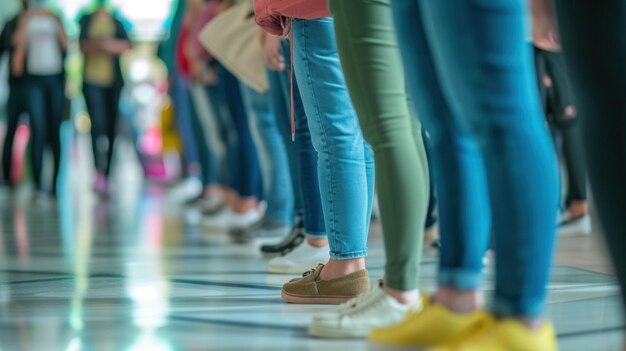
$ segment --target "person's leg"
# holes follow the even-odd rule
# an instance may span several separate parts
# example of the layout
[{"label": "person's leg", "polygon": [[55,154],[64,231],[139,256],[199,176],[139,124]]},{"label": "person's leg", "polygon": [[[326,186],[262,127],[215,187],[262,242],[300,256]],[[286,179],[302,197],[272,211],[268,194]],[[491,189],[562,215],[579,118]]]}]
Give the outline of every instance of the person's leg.
[{"label": "person's leg", "polygon": [[91,138],[95,169],[101,174],[104,174],[106,169],[106,153],[103,149],[102,146],[106,133],[106,122],[109,116],[107,116],[106,99],[106,94],[103,88],[83,82],[83,92],[87,109],[91,123]]},{"label": "person's leg", "polygon": [[64,113],[65,111],[65,81],[63,76],[52,76],[47,78],[48,112],[48,141],[53,152],[54,165],[51,189],[52,193],[56,195],[58,186],[57,185],[61,162],[61,139],[60,131]]},{"label": "person's leg", "polygon": [[502,0],[487,2],[480,0],[440,0],[436,1],[420,1],[427,33],[436,59],[436,67],[441,79],[443,90],[453,112],[464,117],[465,123],[470,125],[480,143],[486,166],[492,217],[492,228],[496,242],[496,286],[493,312],[498,315],[534,319],[542,317],[555,237],[554,220],[558,206],[558,185],[555,155],[541,112],[532,63],[531,49],[525,43],[525,2],[521,0]]},{"label": "person's leg", "polygon": [[586,192],[587,174],[584,155],[583,137],[578,115],[571,93],[571,89],[562,53],[552,52],[544,52],[547,71],[553,92],[552,96],[554,101],[553,122],[555,128],[559,131],[562,138],[562,152],[567,174],[567,191],[565,201],[565,206],[569,212],[570,220],[588,215],[587,196]]},{"label": "person's leg", "polygon": [[[293,77],[293,105],[295,124],[295,140],[292,141],[291,126],[289,113],[285,113],[282,131],[287,143],[295,143],[296,147],[295,165],[298,170],[297,174],[298,178],[296,183],[302,195],[303,221],[303,235],[294,234],[289,236],[286,241],[278,244],[282,251],[288,253],[283,256],[272,259],[268,264],[268,271],[278,273],[300,273],[329,260],[329,248],[323,210],[318,177],[318,155],[312,144],[311,135],[296,77]],[[288,74],[280,77],[285,101],[291,101],[290,79]],[[290,64],[289,47],[284,47],[282,51],[286,54],[285,61],[288,68]],[[287,105],[290,112],[291,105]]]},{"label": "person's leg", "polygon": [[368,172],[366,166],[366,146],[359,128],[358,120],[349,99],[335,46],[332,19],[326,18],[317,20],[295,20],[293,24],[294,50],[294,67],[314,146],[318,153],[318,170],[320,181],[320,191],[331,252],[331,260],[321,273],[322,280],[336,278],[365,268],[364,259],[367,253],[366,243],[369,218],[368,212],[373,194],[369,192]]},{"label": "person's leg", "polygon": [[[626,71],[623,65],[626,59],[626,46],[623,45],[626,33],[626,18],[622,15],[626,9],[626,2],[619,0],[608,0],[601,3],[592,3],[579,0],[555,1],[564,54],[576,101],[577,109],[581,119],[584,138],[584,147],[592,192],[599,217],[622,291],[626,291],[626,256],[622,253],[626,243],[624,212],[626,214],[626,151],[626,102],[623,97],[623,93],[626,89]],[[626,300],[623,292],[622,296],[625,306]]]},{"label": "person's leg", "polygon": [[360,120],[365,139],[372,145],[375,157],[377,188],[386,249],[385,284],[401,302],[414,302],[418,294],[408,295],[407,291],[417,291],[425,220],[428,202],[428,172],[426,156],[422,139],[415,140],[405,89],[404,75],[391,16],[389,1],[364,0],[347,2],[335,0],[330,2],[330,8],[334,16],[337,45],[350,94]]},{"label": "person's leg", "polygon": [[172,79],[173,86],[171,90],[178,130],[180,134],[183,145],[183,149],[185,169],[188,176],[200,177],[201,173],[196,140],[191,121],[191,108],[188,83],[182,75],[174,73]]},{"label": "person's leg", "polygon": [[285,146],[277,127],[276,117],[271,107],[270,93],[261,94],[241,83],[242,96],[255,126],[260,154],[264,170],[263,177],[265,184],[265,199],[267,206],[265,217],[269,220],[283,224],[291,225],[294,219],[293,208],[293,191],[291,187],[291,183]]},{"label": "person's leg", "polygon": [[7,125],[3,148],[2,163],[4,180],[8,185],[13,185],[13,181],[11,173],[13,158],[13,145],[16,131],[21,113],[23,113],[24,95],[26,91],[23,87],[23,82],[9,84],[9,96],[7,102]]},{"label": "person's leg", "polygon": [[42,84],[40,77],[31,77],[28,86],[28,111],[30,124],[31,156],[32,171],[34,184],[37,191],[43,190],[41,178],[42,174],[43,154],[45,148],[47,137],[46,130],[47,126],[45,105],[46,99],[45,90]]},{"label": "person's leg", "polygon": [[291,104],[289,90],[289,76],[288,71],[276,72],[276,71],[267,70],[270,91],[270,95],[276,129],[283,141],[289,168],[289,172],[294,202],[294,212],[296,217],[302,218],[303,214],[302,195],[303,197],[300,181],[300,171],[298,167],[298,160],[299,156],[296,142],[292,140],[291,131],[291,118],[290,114],[291,108]]},{"label": "person's leg", "polygon": [[[471,135],[469,128],[458,111],[452,111],[442,91],[429,41],[426,36],[421,10],[417,1],[397,1],[392,1],[394,22],[413,105],[429,134],[430,138],[428,143],[438,199],[440,223],[441,249],[438,279],[439,290],[466,293],[474,309],[480,305],[480,298],[477,292],[481,285],[482,257],[487,248],[489,229],[489,206],[483,161],[477,144]],[[439,296],[439,300],[442,304],[447,302],[444,296]],[[452,302],[448,307],[453,309]]]},{"label": "person's leg", "polygon": [[105,177],[109,177],[111,171],[115,142],[117,136],[117,132],[119,117],[119,107],[120,97],[122,90],[122,83],[116,83],[115,85],[107,89],[107,99],[106,104],[107,118],[105,128],[106,137],[108,142],[108,147],[106,151]]},{"label": "person's leg", "polygon": [[233,153],[231,145],[231,135],[230,118],[224,89],[220,81],[214,85],[206,86],[205,89],[215,116],[215,124],[217,129],[216,134],[219,137],[222,148],[221,158],[218,162],[218,166],[220,170],[218,173],[218,182],[223,186],[227,186],[229,183],[229,160]]},{"label": "person's leg", "polygon": [[194,138],[198,152],[199,163],[201,167],[202,178],[203,184],[205,188],[209,186],[217,184],[218,180],[218,168],[216,156],[209,146],[203,124],[201,123],[199,111],[196,105],[200,103],[195,101],[196,97],[190,93],[189,95],[190,115],[190,120],[192,125],[192,129],[194,133]]},{"label": "person's leg", "polygon": [[248,117],[243,104],[239,83],[236,77],[226,70],[223,66],[219,66],[219,75],[220,81],[225,90],[226,100],[232,123],[234,136],[233,155],[229,175],[234,178],[233,187],[240,199],[236,201],[237,204],[233,210],[242,213],[255,208],[262,197],[262,178],[255,144],[252,139],[248,122]]}]

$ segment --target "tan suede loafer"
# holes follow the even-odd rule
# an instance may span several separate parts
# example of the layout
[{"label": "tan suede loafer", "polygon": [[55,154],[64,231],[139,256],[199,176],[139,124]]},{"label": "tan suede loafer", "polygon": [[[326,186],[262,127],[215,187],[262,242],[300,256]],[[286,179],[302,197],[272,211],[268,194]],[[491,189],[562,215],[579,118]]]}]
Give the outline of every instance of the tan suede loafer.
[{"label": "tan suede loafer", "polygon": [[324,265],[320,264],[315,268],[303,274],[302,278],[294,279],[284,285],[282,289],[282,297],[286,302],[302,304],[339,304],[347,301],[362,293],[367,292],[370,288],[370,281],[368,271],[365,269],[352,273],[342,277],[330,280],[321,280],[320,275]]}]

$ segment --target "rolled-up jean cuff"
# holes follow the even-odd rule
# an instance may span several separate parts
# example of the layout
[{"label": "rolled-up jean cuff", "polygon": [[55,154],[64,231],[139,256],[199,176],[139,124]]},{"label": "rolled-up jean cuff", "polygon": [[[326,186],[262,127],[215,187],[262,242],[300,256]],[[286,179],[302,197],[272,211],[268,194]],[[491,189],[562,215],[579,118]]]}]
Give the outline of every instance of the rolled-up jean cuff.
[{"label": "rolled-up jean cuff", "polygon": [[483,277],[482,270],[456,269],[452,269],[440,268],[438,275],[438,285],[442,287],[449,287],[461,290],[475,290],[480,289],[483,283]]},{"label": "rolled-up jean cuff", "polygon": [[317,238],[326,238],[327,236],[328,235],[324,232],[318,232],[306,230],[306,227],[304,233],[306,237]]},{"label": "rolled-up jean cuff", "polygon": [[545,304],[543,300],[539,301],[513,302],[507,301],[500,297],[495,297],[491,305],[491,311],[495,314],[501,316],[513,316],[532,317],[539,317],[545,314]]},{"label": "rolled-up jean cuff", "polygon": [[363,258],[367,256],[367,250],[363,250],[361,251],[345,253],[338,253],[331,251],[330,254],[330,258],[334,260],[347,260],[352,259]]}]

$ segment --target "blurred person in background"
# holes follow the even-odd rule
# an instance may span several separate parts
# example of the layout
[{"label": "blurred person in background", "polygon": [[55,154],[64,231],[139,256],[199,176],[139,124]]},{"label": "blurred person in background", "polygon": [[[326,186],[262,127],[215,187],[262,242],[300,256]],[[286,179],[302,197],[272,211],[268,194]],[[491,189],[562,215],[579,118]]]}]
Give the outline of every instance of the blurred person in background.
[{"label": "blurred person in background", "polygon": [[[228,154],[227,148],[229,128],[226,124],[229,118],[224,97],[220,89],[217,77],[217,62],[199,41],[199,35],[204,26],[216,16],[220,4],[220,0],[194,0],[190,5],[192,20],[190,26],[190,34],[186,51],[189,60],[191,76],[191,90],[197,94],[193,94],[194,102],[201,103],[198,99],[203,98],[207,103],[209,110],[199,114],[196,119],[199,127],[193,130],[198,134],[202,131],[202,135],[198,135],[199,147],[206,148],[208,157],[204,158],[203,169],[203,182],[204,188],[197,204],[204,211],[211,213],[224,207],[224,187],[227,182],[226,161]],[[219,156],[216,144],[223,150]],[[210,140],[211,136],[218,140]],[[217,130],[209,130],[213,127]]]},{"label": "blurred person in background", "polygon": [[178,2],[170,31],[170,37],[159,46],[159,54],[166,63],[169,71],[169,89],[174,108],[176,124],[183,144],[183,158],[185,179],[171,192],[176,201],[192,203],[204,198],[205,190],[207,194],[217,181],[217,167],[214,154],[209,148],[199,116],[191,94],[191,85],[196,78],[193,71],[191,37],[191,28],[197,17],[202,5],[202,0],[187,0]]},{"label": "blurred person in background", "polygon": [[567,184],[564,206],[564,210],[559,217],[558,224],[558,234],[563,235],[591,235],[591,221],[587,196],[587,174],[584,156],[582,128],[573,99],[569,78],[566,72],[565,61],[559,44],[550,38],[545,31],[533,30],[533,42],[538,82],[543,107],[564,165]]},{"label": "blurred person in background", "polygon": [[[4,143],[2,157],[2,162],[4,181],[7,186],[14,187],[12,176],[13,156],[13,146],[20,115],[26,112],[26,106],[27,96],[26,83],[23,74],[19,74],[12,69],[9,69],[9,78],[8,82],[9,94],[6,110],[7,120],[7,126]],[[21,0],[22,9],[18,14],[6,22],[0,35],[0,57],[6,52],[9,57],[9,67],[12,68],[13,64],[15,48],[13,41],[13,37],[22,18],[28,13],[29,4],[28,0]]]},{"label": "blurred person in background", "polygon": [[[223,210],[216,213],[205,213],[204,223],[206,227],[215,229],[236,230],[242,229],[258,221],[263,217],[264,207],[261,202],[263,195],[263,188],[261,172],[257,151],[257,147],[252,137],[247,111],[245,107],[239,80],[221,64],[217,63],[218,83],[224,97],[229,117],[230,133],[227,146],[231,151],[228,158],[228,188],[224,193],[227,206]],[[218,14],[233,6],[233,0],[221,0],[217,10]]]},{"label": "blurred person in background", "polygon": [[83,53],[85,58],[84,65],[83,92],[91,122],[92,145],[96,170],[96,177],[94,189],[99,195],[106,195],[109,190],[108,180],[110,173],[115,140],[117,133],[117,123],[119,115],[119,101],[124,82],[120,65],[120,56],[131,47],[128,35],[121,21],[116,18],[106,0],[96,0],[96,7],[95,11],[82,16],[80,20],[80,49]]},{"label": "blurred person in background", "polygon": [[17,29],[11,40],[14,46],[10,69],[15,76],[26,76],[28,93],[27,109],[30,118],[31,140],[31,158],[36,197],[44,190],[42,180],[42,170],[44,149],[47,143],[51,146],[54,157],[54,171],[52,193],[56,194],[56,182],[59,170],[61,153],[59,130],[65,106],[65,75],[64,62],[68,41],[63,25],[59,17],[46,8],[45,0],[32,0],[29,10],[20,17]]}]

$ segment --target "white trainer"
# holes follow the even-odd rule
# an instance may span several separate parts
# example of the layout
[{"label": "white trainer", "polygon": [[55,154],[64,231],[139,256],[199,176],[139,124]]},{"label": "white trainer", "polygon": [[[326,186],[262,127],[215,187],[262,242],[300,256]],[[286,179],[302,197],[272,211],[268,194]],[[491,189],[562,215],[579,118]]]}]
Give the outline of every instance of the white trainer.
[{"label": "white trainer", "polygon": [[414,306],[405,305],[400,303],[394,298],[388,295],[379,285],[369,291],[333,309],[319,313],[315,315],[308,329],[309,335],[322,338],[365,338],[375,329],[387,327],[399,323]]},{"label": "white trainer", "polygon": [[566,211],[560,217],[557,231],[559,236],[584,236],[591,235],[592,231],[592,226],[591,219],[589,215],[574,218]]},{"label": "white trainer", "polygon": [[326,264],[330,258],[329,249],[328,245],[320,248],[311,246],[305,239],[300,245],[284,256],[272,258],[268,263],[267,271],[271,273],[294,274],[299,274],[308,270],[316,266],[321,263]]},{"label": "white trainer", "polygon": [[168,197],[172,200],[178,203],[182,203],[190,201],[198,197],[202,194],[203,189],[203,185],[200,179],[196,177],[188,177],[170,190]]},{"label": "white trainer", "polygon": [[243,213],[236,213],[229,209],[224,209],[216,214],[204,218],[203,223],[204,226],[211,229],[228,231],[231,230],[236,230],[245,228],[253,224],[262,218],[263,214],[259,209],[251,209]]}]

